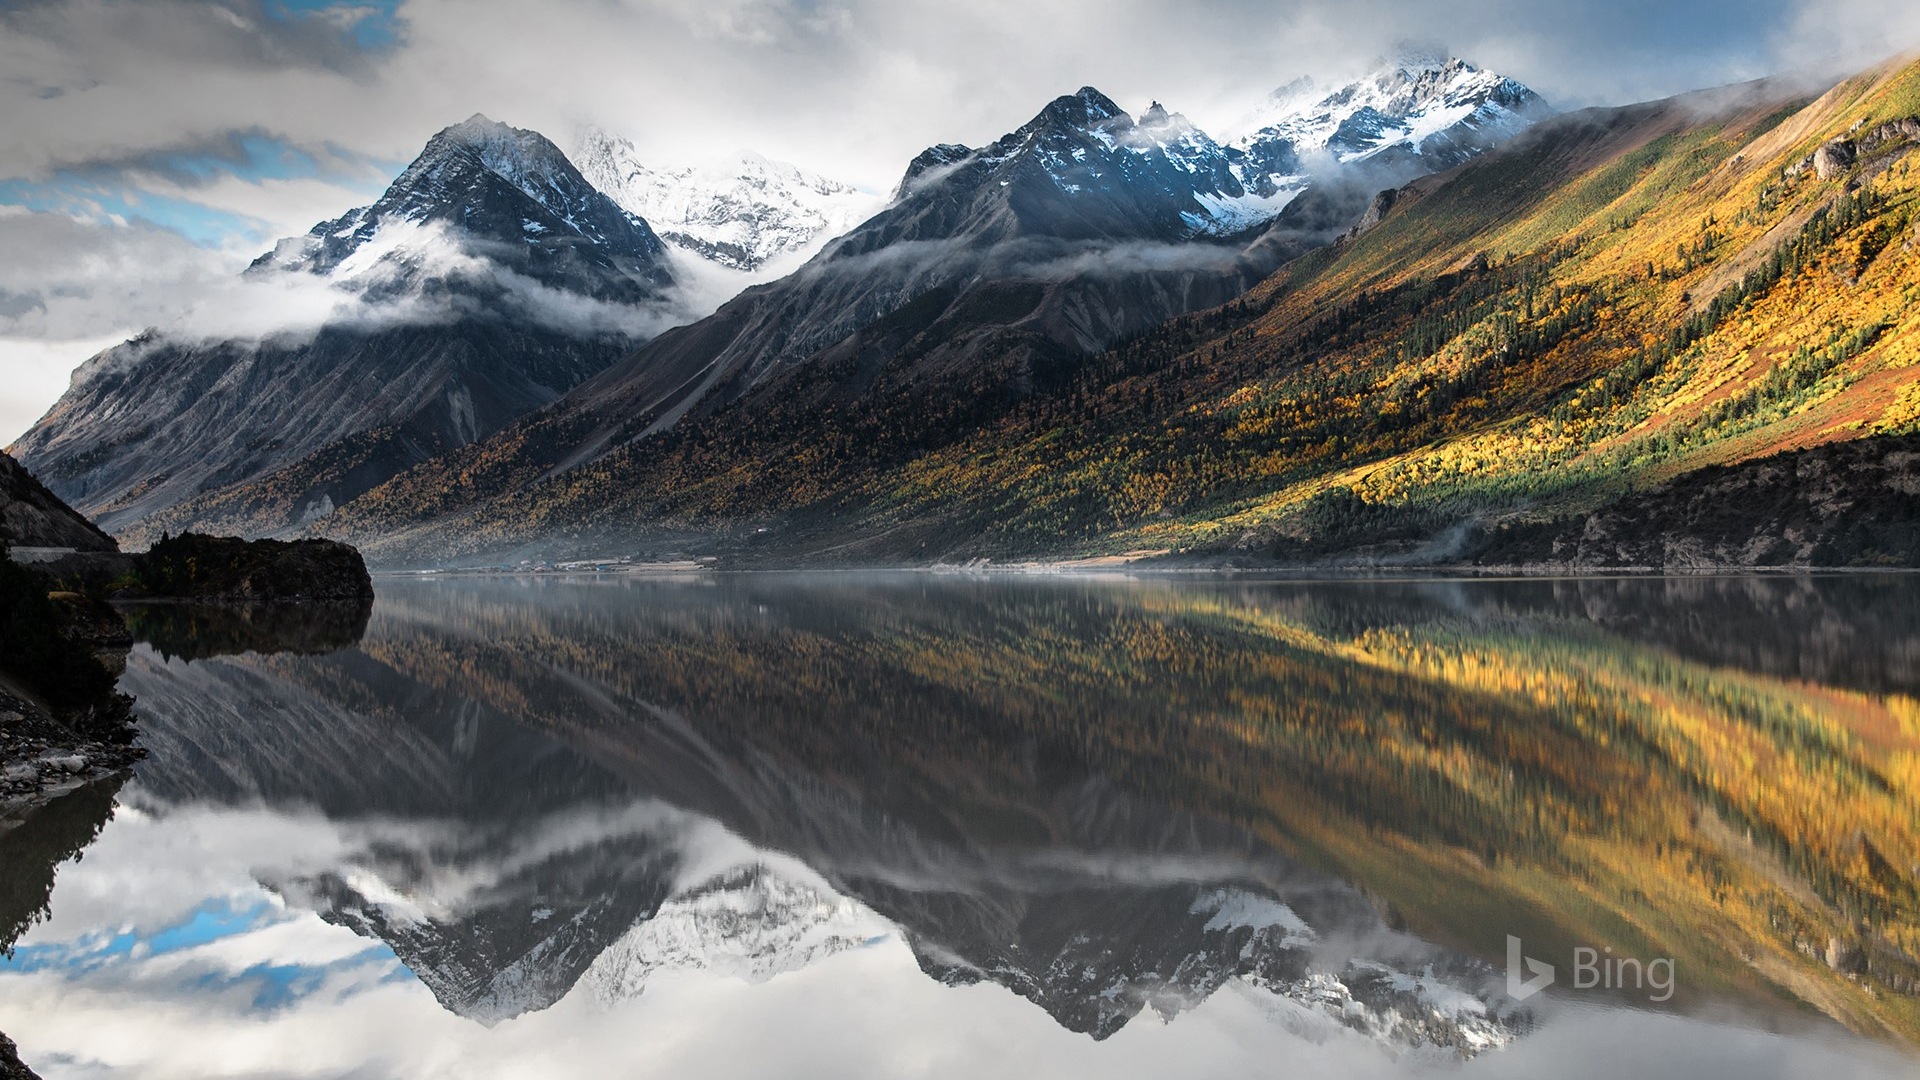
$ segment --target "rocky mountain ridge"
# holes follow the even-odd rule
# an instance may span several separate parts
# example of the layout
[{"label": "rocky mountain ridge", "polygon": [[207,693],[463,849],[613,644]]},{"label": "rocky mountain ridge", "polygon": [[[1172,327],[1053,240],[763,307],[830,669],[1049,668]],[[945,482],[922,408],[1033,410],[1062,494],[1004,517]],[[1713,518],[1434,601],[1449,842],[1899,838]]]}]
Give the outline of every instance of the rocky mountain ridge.
[{"label": "rocky mountain ridge", "polygon": [[36,479],[10,455],[0,451],[0,541],[14,546],[65,549],[92,552],[109,552],[119,550],[113,538],[68,506]]},{"label": "rocky mountain ridge", "polygon": [[[1028,122],[983,149],[942,143],[912,162],[890,207],[831,243],[792,276],[744,294],[702,322],[667,333],[490,444],[467,448],[393,483],[326,525],[371,546],[418,543],[412,532],[498,499],[520,503],[545,497],[531,488],[579,468],[648,472],[653,453],[735,442],[747,431],[803,434],[824,415],[851,409],[877,414],[874,423],[956,434],[1071,371],[1081,358],[1187,312],[1229,303],[1291,254],[1331,239],[1360,216],[1368,200],[1347,208],[1348,188],[1303,200],[1299,186],[1262,192],[1244,182],[1248,158],[1156,103],[1136,118],[1096,89],[1087,87],[1052,101]],[[1401,95],[1407,116],[1440,99],[1473,113],[1480,91],[1498,91],[1507,83],[1454,64]],[[556,527],[536,514],[519,514],[524,535]]]},{"label": "rocky mountain ridge", "polygon": [[[795,432],[845,405],[888,414],[925,402],[930,430],[955,435],[1071,372],[1081,359],[1180,315],[1230,302],[1288,258],[1335,238],[1362,214],[1372,185],[1455,163],[1515,132],[1545,107],[1522,86],[1457,61],[1409,63],[1331,93],[1303,96],[1237,145],[1223,144],[1156,102],[1135,118],[1091,86],[1060,98],[989,147],[935,146],[914,161],[892,204],[832,240],[832,233],[877,208],[874,201],[793,168],[750,158],[724,176],[647,167],[621,139],[589,131],[576,151],[585,173],[542,136],[476,117],[439,133],[381,199],[279,245],[248,270],[248,281],[347,295],[353,316],[252,340],[144,336],[87,364],[66,396],[17,448],[52,487],[115,533],[138,538],[187,529],[270,536],[312,530],[371,541],[489,501],[669,433],[702,444],[744,427]],[[633,209],[659,214],[675,251],[754,272],[824,244],[795,274],[737,297],[711,316],[645,341],[676,317],[669,245]],[[419,466],[430,468],[361,512],[339,513]],[[690,430],[729,410],[741,414],[709,431]]]}]

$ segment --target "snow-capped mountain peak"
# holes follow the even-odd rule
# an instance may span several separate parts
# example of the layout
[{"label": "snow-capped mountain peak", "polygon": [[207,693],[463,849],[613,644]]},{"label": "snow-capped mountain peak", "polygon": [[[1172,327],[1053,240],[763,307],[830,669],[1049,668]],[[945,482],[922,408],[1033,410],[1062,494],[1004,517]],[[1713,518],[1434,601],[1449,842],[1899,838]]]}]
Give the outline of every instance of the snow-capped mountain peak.
[{"label": "snow-capped mountain peak", "polygon": [[588,128],[577,138],[572,158],[588,179],[630,212],[647,220],[674,246],[731,269],[752,271],[790,254],[807,251],[857,225],[882,208],[883,200],[842,182],[749,151],[703,165],[646,163],[630,141],[597,128]]},{"label": "snow-capped mountain peak", "polygon": [[821,887],[791,879],[761,864],[733,869],[667,899],[652,916],[636,924],[597,958],[581,979],[599,1003],[610,1004],[639,996],[653,979],[667,973],[702,972],[758,984],[786,972],[800,970],[837,953],[873,944],[894,935],[894,927],[866,906]]},{"label": "snow-capped mountain peak", "polygon": [[1247,191],[1234,170],[1235,153],[1219,144],[1185,118],[1155,101],[1136,119],[1095,88],[1087,87],[1052,100],[1026,124],[989,146],[977,150],[955,144],[933,146],[914,159],[898,187],[897,202],[956,185],[974,192],[1003,192],[1016,232],[1046,233],[1063,226],[1075,231],[1096,231],[1109,239],[1132,238],[1174,241],[1235,234],[1272,217],[1283,205]]},{"label": "snow-capped mountain peak", "polygon": [[1296,178],[1316,169],[1378,162],[1390,171],[1417,162],[1420,173],[1452,167],[1514,135],[1551,111],[1543,100],[1519,82],[1430,49],[1408,49],[1378,63],[1372,73],[1331,89],[1301,78],[1274,91],[1236,128],[1231,144],[1247,156],[1243,174],[1252,189],[1264,192],[1298,183]]},{"label": "snow-capped mountain peak", "polygon": [[376,202],[315,226],[308,234],[282,241],[248,268],[251,275],[292,270],[331,277],[344,286],[392,289],[474,269],[472,253],[484,250],[484,262],[503,262],[545,284],[599,298],[638,302],[671,285],[661,242],[643,219],[619,207],[582,175],[553,143],[535,131],[514,128],[477,114],[436,134]]}]

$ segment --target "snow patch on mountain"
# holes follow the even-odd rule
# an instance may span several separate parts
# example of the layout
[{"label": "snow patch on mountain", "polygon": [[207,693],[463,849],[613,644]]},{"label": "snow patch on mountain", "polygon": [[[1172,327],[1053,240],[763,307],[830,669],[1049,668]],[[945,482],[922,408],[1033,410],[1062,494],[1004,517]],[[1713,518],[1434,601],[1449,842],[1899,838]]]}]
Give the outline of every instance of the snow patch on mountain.
[{"label": "snow patch on mountain", "polygon": [[601,954],[581,979],[598,1002],[607,1006],[636,997],[662,974],[699,972],[759,984],[785,972],[800,970],[838,953],[877,944],[894,936],[893,926],[868,908],[818,883],[806,883],[759,864],[730,870],[668,898],[652,916],[639,923]]},{"label": "snow patch on mountain", "polygon": [[1276,90],[1232,130],[1228,141],[1245,155],[1244,177],[1251,188],[1265,191],[1303,185],[1312,169],[1359,164],[1395,151],[1431,157],[1431,169],[1447,168],[1516,135],[1551,111],[1544,101],[1521,83],[1458,59],[1429,53],[1411,53],[1383,63],[1370,74],[1342,85],[1322,86],[1310,78],[1298,79]]},{"label": "snow patch on mountain", "polygon": [[739,271],[756,272],[775,262],[796,263],[790,256],[808,254],[882,210],[886,200],[796,166],[750,153],[703,164],[648,164],[630,141],[592,127],[579,134],[571,157],[584,176],[628,211],[650,222],[667,242],[702,259]]},{"label": "snow patch on mountain", "polygon": [[1367,961],[1355,961],[1341,973],[1314,971],[1296,979],[1271,979],[1256,975],[1238,976],[1223,987],[1258,1006],[1274,1022],[1296,1034],[1322,1044],[1341,1034],[1358,1034],[1393,1055],[1423,1058],[1435,1065],[1454,1063],[1509,1045],[1531,1028],[1531,1016],[1507,1012],[1435,975],[1431,968],[1412,974]]},{"label": "snow patch on mountain", "polygon": [[1238,889],[1223,889],[1210,892],[1196,899],[1190,910],[1191,914],[1211,915],[1202,930],[1209,933],[1236,928],[1246,928],[1258,931],[1277,929],[1281,931],[1279,945],[1283,947],[1310,944],[1317,936],[1310,926],[1286,905],[1276,900]]},{"label": "snow patch on mountain", "polygon": [[1351,83],[1329,87],[1301,78],[1273,92],[1225,144],[1157,102],[1134,118],[1090,86],[1055,100],[1030,123],[989,147],[974,149],[950,143],[932,147],[913,160],[899,186],[897,198],[902,201],[964,172],[995,175],[1002,187],[1020,183],[1014,171],[1026,163],[1039,167],[1060,193],[1077,198],[1112,199],[1131,188],[1135,198],[1172,200],[1182,227],[1159,239],[1175,241],[1236,236],[1272,221],[1316,183],[1350,176],[1385,185],[1453,167],[1517,134],[1549,111],[1544,103],[1525,86],[1457,59],[1427,54],[1408,54]]}]

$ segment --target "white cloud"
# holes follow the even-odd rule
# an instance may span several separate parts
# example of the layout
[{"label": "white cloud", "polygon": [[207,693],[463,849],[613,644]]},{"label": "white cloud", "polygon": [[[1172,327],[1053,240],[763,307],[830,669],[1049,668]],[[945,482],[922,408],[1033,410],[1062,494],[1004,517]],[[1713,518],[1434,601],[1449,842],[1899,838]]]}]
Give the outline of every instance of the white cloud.
[{"label": "white cloud", "polygon": [[124,340],[125,335],[118,333],[91,339],[49,341],[40,339],[0,336],[0,447],[6,446],[28,430],[65,391],[77,366],[100,351]]}]

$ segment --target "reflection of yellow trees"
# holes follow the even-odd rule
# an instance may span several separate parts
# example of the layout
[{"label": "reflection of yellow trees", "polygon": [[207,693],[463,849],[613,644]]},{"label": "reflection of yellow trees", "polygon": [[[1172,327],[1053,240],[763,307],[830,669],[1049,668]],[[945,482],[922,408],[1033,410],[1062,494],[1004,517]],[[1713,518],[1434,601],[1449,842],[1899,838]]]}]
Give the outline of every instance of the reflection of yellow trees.
[{"label": "reflection of yellow trees", "polygon": [[1061,587],[941,591],[931,600],[885,589],[770,593],[775,614],[689,589],[601,616],[590,606],[459,604],[428,619],[388,600],[364,648],[415,678],[606,746],[660,705],[722,741],[734,740],[863,793],[912,789],[1012,835],[1049,834],[1047,767],[1086,771],[1195,811],[1233,820],[1385,897],[1419,930],[1496,955],[1505,933],[1680,957],[1688,988],[1803,1000],[1858,1030],[1916,1040],[1920,1023],[1920,703],[1903,693],[1874,693],[1708,664],[1576,623],[1513,615],[1464,615],[1353,591]]}]

